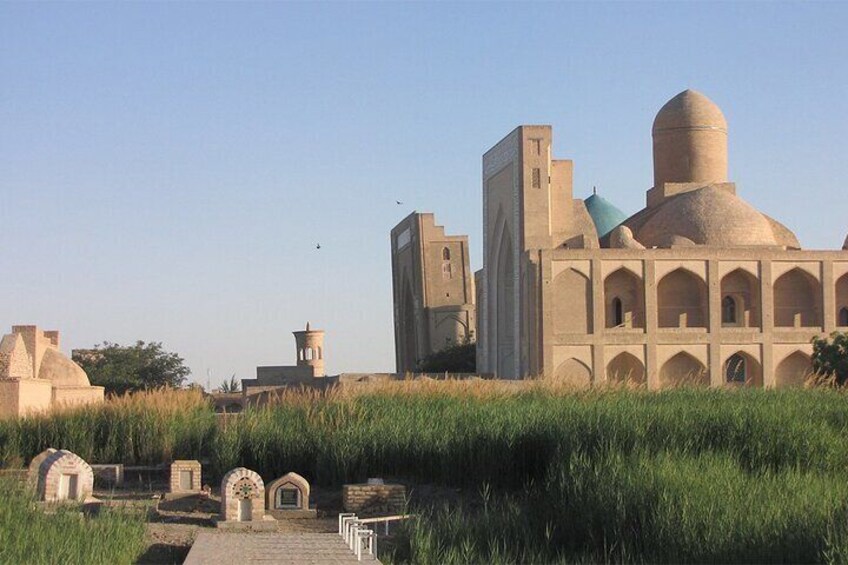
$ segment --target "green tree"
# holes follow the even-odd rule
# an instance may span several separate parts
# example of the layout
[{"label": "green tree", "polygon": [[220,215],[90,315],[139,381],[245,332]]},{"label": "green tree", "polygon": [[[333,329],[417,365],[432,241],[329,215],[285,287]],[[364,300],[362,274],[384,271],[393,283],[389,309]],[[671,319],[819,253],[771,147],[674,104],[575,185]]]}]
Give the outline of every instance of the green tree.
[{"label": "green tree", "polygon": [[819,375],[826,376],[833,376],[839,385],[844,385],[848,380],[848,333],[833,332],[829,337],[814,337],[812,341],[813,347],[812,363],[814,372]]},{"label": "green tree", "polygon": [[476,344],[472,342],[467,342],[447,346],[441,350],[433,353],[425,357],[419,362],[418,370],[422,372],[439,373],[439,372],[460,373],[476,373]]},{"label": "green tree", "polygon": [[104,386],[107,394],[122,394],[134,391],[164,388],[179,388],[190,374],[190,369],[184,365],[184,361],[178,354],[164,351],[161,343],[137,341],[134,345],[124,346],[107,342],[88,350],[74,350],[72,359],[84,369],[93,385]]}]

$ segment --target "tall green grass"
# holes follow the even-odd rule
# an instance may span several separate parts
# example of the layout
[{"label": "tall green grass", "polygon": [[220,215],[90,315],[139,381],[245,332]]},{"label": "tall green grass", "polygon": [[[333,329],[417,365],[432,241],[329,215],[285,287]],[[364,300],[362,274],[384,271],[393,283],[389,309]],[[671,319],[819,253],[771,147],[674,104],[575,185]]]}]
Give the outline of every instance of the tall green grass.
[{"label": "tall green grass", "polygon": [[258,471],[267,481],[294,470],[315,484],[333,487],[375,476],[403,478],[414,484],[432,483],[488,492],[485,503],[443,508],[418,508],[426,518],[409,524],[398,537],[394,561],[443,562],[657,561],[662,562],[843,562],[848,560],[848,396],[837,390],[680,389],[654,393],[623,390],[567,392],[543,386],[465,383],[397,383],[354,394],[286,393],[275,403],[220,422],[200,396],[154,395],[56,415],[0,422],[0,456],[6,465],[26,461],[47,446],[71,449],[93,462],[158,463],[175,458],[207,458],[206,480],[214,484],[228,469],[241,465]]},{"label": "tall green grass", "polygon": [[33,495],[20,481],[6,477],[0,480],[0,563],[17,564],[64,564],[74,565],[103,564],[113,565],[134,563],[141,555],[145,547],[145,536],[144,516],[137,513],[106,508],[93,518],[82,517],[78,506],[70,505],[57,506],[53,513],[47,514],[36,506]]}]

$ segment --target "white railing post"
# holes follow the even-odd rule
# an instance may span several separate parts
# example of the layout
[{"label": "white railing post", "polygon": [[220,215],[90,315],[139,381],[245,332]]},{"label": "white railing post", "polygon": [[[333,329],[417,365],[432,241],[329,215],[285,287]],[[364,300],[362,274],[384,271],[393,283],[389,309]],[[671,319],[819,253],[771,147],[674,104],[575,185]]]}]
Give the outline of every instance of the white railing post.
[{"label": "white railing post", "polygon": [[355,518],[356,515],[353,513],[340,513],[338,517],[339,525],[339,529],[338,531],[339,535],[344,535],[344,518]]}]

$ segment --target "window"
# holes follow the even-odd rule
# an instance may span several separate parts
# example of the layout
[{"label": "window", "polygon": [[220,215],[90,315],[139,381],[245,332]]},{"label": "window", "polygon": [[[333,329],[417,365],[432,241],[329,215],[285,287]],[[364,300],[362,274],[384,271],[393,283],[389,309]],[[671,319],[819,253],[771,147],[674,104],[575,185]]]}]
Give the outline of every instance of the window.
[{"label": "window", "polygon": [[451,257],[450,249],[448,247],[444,247],[442,251],[442,257],[444,261],[450,261]]},{"label": "window", "polygon": [[532,188],[541,188],[541,172],[539,168],[532,168]]},{"label": "window", "polygon": [[538,138],[534,138],[530,140],[534,148],[536,155],[541,155],[541,143],[542,139]]},{"label": "window", "polygon": [[624,321],[624,316],[622,300],[617,297],[612,300],[614,322],[614,326],[617,327],[623,325]]},{"label": "window", "polygon": [[451,279],[452,277],[452,267],[450,263],[444,263],[442,267],[443,280],[444,279]]},{"label": "window", "polygon": [[726,364],[725,374],[727,383],[736,384],[744,384],[746,381],[746,364],[745,359],[741,354],[736,353],[729,358]]},{"label": "window", "polygon": [[838,325],[844,327],[848,327],[848,307],[845,307],[840,310],[839,314],[839,318]]},{"label": "window", "polygon": [[722,299],[722,324],[729,325],[733,325],[737,324],[737,310],[736,301],[733,297],[728,295]]}]

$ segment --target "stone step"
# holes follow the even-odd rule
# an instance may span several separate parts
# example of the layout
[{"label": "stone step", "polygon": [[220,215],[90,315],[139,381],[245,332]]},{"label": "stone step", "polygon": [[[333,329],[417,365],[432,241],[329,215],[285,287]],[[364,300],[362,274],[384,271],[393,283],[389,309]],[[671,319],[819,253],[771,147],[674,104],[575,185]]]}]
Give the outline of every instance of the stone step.
[{"label": "stone step", "polygon": [[374,556],[364,555],[360,563],[338,534],[334,533],[217,533],[204,532],[198,535],[184,563],[186,565],[233,565],[237,563],[286,564],[333,565],[361,563],[380,563]]}]

